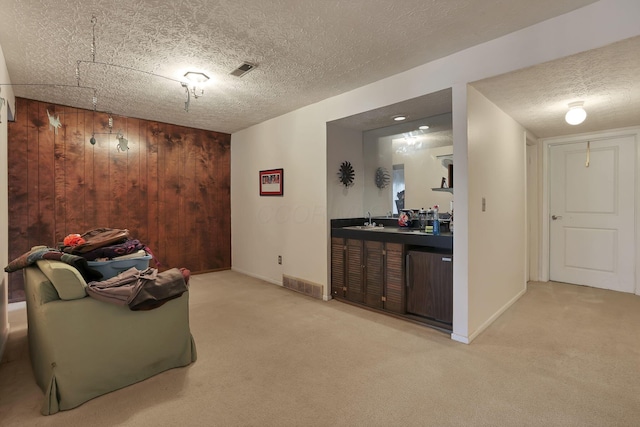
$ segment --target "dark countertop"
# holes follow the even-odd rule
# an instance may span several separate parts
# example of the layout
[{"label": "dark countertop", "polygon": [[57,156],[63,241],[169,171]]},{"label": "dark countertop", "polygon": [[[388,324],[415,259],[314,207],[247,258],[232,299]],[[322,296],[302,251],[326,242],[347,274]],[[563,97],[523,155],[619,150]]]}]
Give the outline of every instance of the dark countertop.
[{"label": "dark countertop", "polygon": [[373,218],[373,222],[384,224],[384,227],[372,229],[358,229],[354,226],[361,226],[367,220],[363,218],[354,218],[350,219],[341,219],[331,220],[331,237],[335,237],[397,243],[414,246],[427,247],[453,251],[453,235],[447,232],[436,236],[426,233],[420,229],[400,227],[397,224],[397,219],[387,219]]}]

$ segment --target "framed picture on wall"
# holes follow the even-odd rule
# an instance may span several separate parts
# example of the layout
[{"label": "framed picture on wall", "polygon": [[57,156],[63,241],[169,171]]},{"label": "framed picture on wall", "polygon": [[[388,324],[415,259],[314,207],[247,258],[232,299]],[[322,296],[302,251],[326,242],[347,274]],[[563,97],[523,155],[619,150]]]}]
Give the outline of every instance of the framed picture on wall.
[{"label": "framed picture on wall", "polygon": [[264,170],[259,172],[260,196],[283,196],[283,169],[272,169],[270,170]]}]

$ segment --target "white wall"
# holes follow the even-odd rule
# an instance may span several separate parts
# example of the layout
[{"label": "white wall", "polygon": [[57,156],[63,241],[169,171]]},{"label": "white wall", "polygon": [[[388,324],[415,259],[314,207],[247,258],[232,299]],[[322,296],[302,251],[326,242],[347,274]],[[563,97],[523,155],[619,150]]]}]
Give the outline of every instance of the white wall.
[{"label": "white wall", "polygon": [[[327,188],[328,203],[327,210],[329,219],[364,217],[363,204],[364,190],[367,181],[364,172],[363,145],[363,137],[362,132],[344,128],[333,124],[327,124]],[[355,172],[355,178],[352,186],[346,187],[339,181],[338,171],[341,164],[346,161],[350,162]]]},{"label": "white wall", "polygon": [[[322,285],[327,285],[327,210],[326,127],[323,109],[316,104],[255,126],[232,136],[231,153],[232,269],[281,285],[283,273]],[[259,197],[258,178],[259,170],[284,168],[284,197]],[[277,255],[284,257],[282,265],[277,264]],[[316,141],[316,135],[322,135],[322,142]]]},{"label": "white wall", "polygon": [[[527,244],[526,221],[526,132],[524,128],[472,87],[468,87],[468,175],[473,178],[468,181],[469,267],[469,332],[476,335],[526,291],[526,248]],[[486,202],[484,210],[482,204],[483,198]]]},{"label": "white wall", "polygon": [[[474,338],[479,327],[492,319],[494,304],[478,309],[476,279],[471,272],[476,254],[470,246],[474,236],[464,234],[472,229],[468,201],[474,202],[473,208],[477,209],[476,193],[468,194],[467,184],[481,178],[473,175],[467,176],[466,87],[467,83],[581,52],[640,34],[637,18],[640,14],[640,3],[636,0],[603,0],[586,7],[468,49],[298,110],[232,134],[232,184],[231,191],[233,268],[260,277],[279,282],[283,273],[322,284],[327,296],[328,270],[327,173],[334,173],[326,168],[327,122],[452,87],[453,91],[454,181],[455,185],[454,286],[454,339],[467,342]],[[285,167],[285,196],[281,198],[260,198],[257,194],[257,170],[275,167]],[[490,188],[481,188],[489,196],[489,209],[496,209]],[[274,261],[278,252],[284,256],[284,264],[281,268]]]},{"label": "white wall", "polygon": [[[0,265],[3,269],[8,263],[8,177],[7,154],[7,123],[9,110],[15,111],[15,100],[11,86],[0,86],[0,98],[4,98],[4,104],[0,109],[0,157]],[[8,279],[7,274],[2,270],[0,274],[0,360],[2,356],[8,335],[9,328],[8,319]],[[1,46],[0,48],[0,82],[9,84],[10,80]]]}]

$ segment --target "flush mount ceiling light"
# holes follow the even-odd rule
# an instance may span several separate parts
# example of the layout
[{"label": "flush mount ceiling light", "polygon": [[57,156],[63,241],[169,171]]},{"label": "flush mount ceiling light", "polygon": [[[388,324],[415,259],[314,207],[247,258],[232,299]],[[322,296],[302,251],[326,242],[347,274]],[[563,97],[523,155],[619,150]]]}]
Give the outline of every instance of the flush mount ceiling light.
[{"label": "flush mount ceiling light", "polygon": [[420,127],[419,125],[419,130],[425,130],[429,129],[429,126],[427,125],[421,125]]},{"label": "flush mount ceiling light", "polygon": [[583,107],[584,102],[578,101],[580,102],[573,102],[568,104],[569,110],[566,114],[565,117],[566,122],[571,125],[577,125],[582,123],[586,118],[587,114]]},{"label": "flush mount ceiling light", "polygon": [[395,121],[402,121],[406,120],[407,117],[404,115],[397,115],[392,117],[392,119]]}]

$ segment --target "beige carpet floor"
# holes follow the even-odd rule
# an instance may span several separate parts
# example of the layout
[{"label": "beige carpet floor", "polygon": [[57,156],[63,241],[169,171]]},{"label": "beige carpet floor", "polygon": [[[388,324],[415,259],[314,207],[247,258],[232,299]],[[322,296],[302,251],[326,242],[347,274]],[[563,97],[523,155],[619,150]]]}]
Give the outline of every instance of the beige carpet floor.
[{"label": "beige carpet floor", "polygon": [[198,350],[198,361],[188,367],[170,370],[145,381],[92,400],[75,409],[44,417],[39,414],[42,396],[34,381],[28,359],[24,308],[10,311],[11,334],[0,370],[0,426],[18,426],[636,426],[640,425],[640,296],[558,283],[531,283],[526,294],[470,345],[456,343],[442,332],[335,301],[324,302],[230,271],[193,276],[191,283],[191,326]]}]

